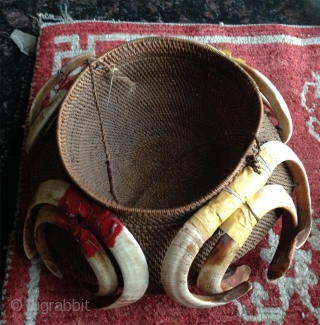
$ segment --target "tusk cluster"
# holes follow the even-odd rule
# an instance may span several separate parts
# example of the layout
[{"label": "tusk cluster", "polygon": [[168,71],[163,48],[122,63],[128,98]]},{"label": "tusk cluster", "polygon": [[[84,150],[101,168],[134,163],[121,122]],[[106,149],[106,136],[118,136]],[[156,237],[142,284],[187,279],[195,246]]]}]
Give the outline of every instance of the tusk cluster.
[{"label": "tusk cluster", "polygon": [[[132,235],[113,213],[101,207],[86,197],[77,189],[64,181],[56,180],[49,180],[40,185],[29,207],[24,228],[24,247],[27,257],[32,258],[38,251],[40,256],[48,268],[54,275],[61,277],[62,275],[52,257],[45,238],[44,229],[46,223],[50,223],[69,231],[79,241],[80,249],[97,277],[99,288],[95,294],[104,297],[96,301],[100,308],[118,308],[132,303],[140,299],[147,290],[149,274],[146,259],[139,245]],[[118,295],[110,302],[110,295],[114,294],[119,288],[118,279],[113,264],[100,244],[100,241],[108,248],[118,263],[123,279],[123,286],[122,293]]]},{"label": "tusk cluster", "polygon": [[[297,248],[301,247],[309,235],[311,227],[311,203],[308,179],[304,168],[300,160],[291,149],[281,142],[271,141],[263,145],[259,154],[259,160],[260,174],[254,172],[251,167],[246,167],[238,177],[226,188],[193,215],[184,225],[173,240],[165,256],[162,266],[161,278],[166,292],[176,301],[185,306],[197,308],[203,308],[214,307],[230,301],[226,297],[234,299],[238,298],[250,289],[246,281],[230,290],[219,293],[219,299],[214,295],[206,296],[194,295],[189,291],[187,279],[192,262],[202,246],[225,221],[238,209],[261,189],[266,183],[275,168],[281,163],[286,161],[295,183],[295,190],[297,201],[297,207],[298,223],[293,231],[295,240],[295,244]],[[216,281],[217,284],[215,290],[219,290],[220,283],[225,271],[225,267],[230,264],[231,260],[227,260],[222,267],[221,273]],[[234,240],[226,246],[234,251],[231,255],[235,256],[238,246]],[[274,260],[273,269],[277,264],[279,252]],[[201,281],[201,287],[207,288],[206,277],[205,282]],[[279,247],[286,246],[286,242],[280,241]],[[288,249],[288,255],[292,246],[291,242]],[[227,295],[221,298],[223,294]]]}]

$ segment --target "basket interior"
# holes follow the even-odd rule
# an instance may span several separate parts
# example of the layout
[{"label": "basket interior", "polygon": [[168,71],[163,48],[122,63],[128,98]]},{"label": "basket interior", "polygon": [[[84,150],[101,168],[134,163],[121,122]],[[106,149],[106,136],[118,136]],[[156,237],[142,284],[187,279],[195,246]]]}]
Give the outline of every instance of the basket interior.
[{"label": "basket interior", "polygon": [[[186,205],[212,196],[229,182],[243,165],[244,160],[254,143],[254,135],[258,133],[262,111],[261,101],[255,85],[247,75],[231,61],[205,46],[196,43],[170,38],[150,38],[127,43],[103,55],[99,60],[111,67],[92,62],[91,69],[87,68],[74,84],[61,107],[58,123],[58,138],[60,154],[67,171],[76,183],[86,192],[101,202],[110,206],[117,206],[116,199],[121,206],[129,208],[152,209],[170,209]],[[110,169],[107,168],[106,149],[110,160]]]}]

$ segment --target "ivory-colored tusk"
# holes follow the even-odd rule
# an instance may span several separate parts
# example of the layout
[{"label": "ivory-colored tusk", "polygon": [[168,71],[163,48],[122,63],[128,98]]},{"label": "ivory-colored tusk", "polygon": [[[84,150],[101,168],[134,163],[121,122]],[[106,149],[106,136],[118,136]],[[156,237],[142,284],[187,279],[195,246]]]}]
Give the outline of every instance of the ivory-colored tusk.
[{"label": "ivory-colored tusk", "polygon": [[302,163],[293,150],[283,143],[276,141],[271,141],[261,146],[261,150],[258,156],[259,163],[258,163],[261,173],[259,174],[253,171],[252,167],[246,167],[233,181],[233,182],[194,214],[189,220],[200,230],[206,240],[211,237],[217,228],[238,208],[260,189],[264,186],[274,170],[280,163],[285,162],[290,170],[294,183],[295,194],[297,199],[297,210],[299,219],[297,241],[297,248],[301,247],[308,238],[311,228],[311,201],[309,184],[305,169]]},{"label": "ivory-colored tusk", "polygon": [[[301,247],[308,237],[311,227],[311,200],[308,179],[304,168],[300,160],[290,148],[281,142],[275,141],[271,141],[261,146],[261,150],[258,157],[261,173],[259,174],[253,171],[252,167],[246,167],[233,182],[193,215],[178,233],[172,242],[163,260],[161,276],[164,287],[169,296],[178,302],[186,306],[198,308],[214,307],[218,304],[214,297],[198,296],[192,295],[189,291],[187,283],[188,272],[193,261],[199,250],[202,246],[213,234],[220,225],[237,209],[260,189],[264,186],[271,175],[276,166],[285,161],[286,161],[295,182],[295,190],[297,201],[297,211],[299,218],[299,222],[297,228],[296,247]],[[237,287],[232,290],[238,290]],[[240,294],[244,294],[241,290]],[[211,299],[211,303],[207,301]]]},{"label": "ivory-colored tusk", "polygon": [[37,251],[34,240],[34,236],[35,220],[37,212],[42,204],[49,204],[55,206],[57,206],[60,199],[66,191],[70,184],[66,182],[59,180],[49,180],[44,182],[38,187],[34,196],[32,200],[29,205],[27,213],[24,224],[23,237],[23,241],[24,249],[25,253],[30,260],[36,255]]},{"label": "ivory-colored tusk", "polygon": [[260,91],[265,97],[270,104],[273,111],[276,115],[278,122],[278,132],[282,142],[287,143],[290,139],[292,135],[293,127],[291,115],[287,105],[285,101],[280,93],[270,80],[260,72],[254,69],[241,61],[236,61],[255,81]]},{"label": "ivory-colored tusk", "polygon": [[227,57],[242,67],[250,76],[256,83],[260,91],[264,103],[271,111],[271,115],[277,118],[278,122],[278,132],[282,142],[286,143],[291,139],[292,133],[293,128],[291,115],[287,105],[285,101],[280,93],[270,80],[259,71],[251,67],[246,64],[245,60],[237,58],[233,58],[230,51],[225,49],[218,48],[214,46],[209,44],[208,46],[215,51]]},{"label": "ivory-colored tusk", "polygon": [[209,293],[217,293],[223,291],[221,284],[224,275],[229,266],[240,249],[248,238],[253,228],[259,220],[268,212],[277,208],[282,208],[283,216],[282,229],[280,243],[275,254],[278,258],[273,262],[272,267],[275,272],[273,272],[273,279],[280,277],[286,272],[290,265],[295,247],[296,228],[298,224],[296,210],[291,196],[286,192],[282,186],[274,184],[275,185],[266,185],[249,199],[226,220],[219,228],[225,232],[219,240],[211,252],[199,273],[197,281],[197,286],[202,290]]},{"label": "ivory-colored tusk", "polygon": [[34,99],[30,109],[29,116],[29,123],[31,126],[34,122],[40,111],[41,106],[43,102],[51,90],[58,84],[59,84],[63,76],[67,76],[73,71],[81,66],[85,61],[94,56],[92,53],[86,53],[77,56],[71,59],[55,74],[50,77],[41,88],[38,92]]},{"label": "ivory-colored tusk", "polygon": [[266,98],[261,92],[260,94],[262,98],[262,100],[264,104],[269,110],[267,113],[269,117],[270,116],[274,118],[278,118],[277,117],[274,111],[273,112],[273,108]]},{"label": "ivory-colored tusk", "polygon": [[47,96],[50,92],[56,85],[60,83],[62,75],[60,73],[56,73],[49,78],[41,88],[36,95],[31,105],[29,113],[29,125],[32,126],[41,109],[41,106]]},{"label": "ivory-colored tusk", "polygon": [[26,149],[27,153],[31,153],[37,146],[41,137],[42,137],[44,132],[50,124],[54,118],[58,109],[59,109],[61,103],[66,95],[67,91],[63,89],[60,89],[48,105],[48,106],[43,109],[39,114],[30,128],[26,141]]},{"label": "ivory-colored tusk", "polygon": [[43,133],[45,126],[48,126],[50,124],[49,117],[45,117],[45,114],[49,114],[51,120],[60,104],[65,96],[66,91],[59,91],[52,99],[49,104],[50,108],[46,109],[46,113],[39,116],[42,104],[50,92],[55,86],[59,84],[63,76],[67,76],[73,71],[81,66],[85,61],[94,56],[94,54],[90,53],[85,53],[77,56],[68,61],[59,71],[48,79],[38,92],[32,103],[29,114],[29,124],[31,129],[34,123],[38,124],[32,130],[33,135],[30,136],[28,150],[32,147],[32,142],[36,140],[31,141],[36,135],[38,136]]},{"label": "ivory-colored tusk", "polygon": [[222,293],[208,296],[197,295],[190,292],[188,286],[188,275],[190,267],[195,257],[205,241],[201,233],[190,221],[187,221],[175,237],[170,245],[163,262],[161,276],[165,291],[175,301],[187,307],[196,308],[208,308],[220,306],[230,302],[233,300],[238,298],[246,293],[252,288],[249,282],[243,282],[238,286],[234,288],[230,291],[226,291]]},{"label": "ivory-colored tusk", "polygon": [[31,233],[34,228],[34,214],[36,207],[42,204],[50,204],[55,206],[61,210],[72,216],[78,216],[92,233],[109,248],[119,265],[122,275],[124,281],[124,285],[122,293],[117,300],[109,305],[101,306],[108,309],[121,307],[132,303],[140,299],[147,289],[149,281],[149,274],[146,259],[139,245],[132,235],[128,230],[112,212],[102,207],[86,196],[78,189],[63,181],[57,180],[49,180],[40,185],[36,192],[35,197],[30,205],[25,223],[24,240],[24,246],[26,254],[29,258],[33,256],[36,250],[32,242]]},{"label": "ivory-colored tusk", "polygon": [[[69,217],[52,205],[43,205],[37,215],[34,232],[36,246],[42,260],[47,267],[55,276],[62,277],[62,275],[51,254],[45,235],[45,227],[47,223],[53,224],[70,232],[76,239],[79,244],[82,253],[91,267],[98,281],[98,290],[91,292],[98,296],[102,296],[115,294],[118,289],[118,278],[112,263],[104,250],[95,237],[89,230],[82,227],[76,219]],[[83,283],[84,288],[88,288],[87,284]]]},{"label": "ivory-colored tusk", "polygon": [[[147,289],[149,282],[149,273],[146,259],[139,245],[128,229],[124,227],[121,232],[117,237],[113,245],[108,247],[115,258],[120,268],[123,278],[124,285],[123,290],[119,298],[111,304],[107,300],[105,304],[100,304],[98,308],[109,309],[113,309],[123,307],[133,303],[139,300],[143,296]],[[107,238],[104,242],[105,243],[109,242]],[[102,235],[102,231],[100,229],[100,235]]]}]

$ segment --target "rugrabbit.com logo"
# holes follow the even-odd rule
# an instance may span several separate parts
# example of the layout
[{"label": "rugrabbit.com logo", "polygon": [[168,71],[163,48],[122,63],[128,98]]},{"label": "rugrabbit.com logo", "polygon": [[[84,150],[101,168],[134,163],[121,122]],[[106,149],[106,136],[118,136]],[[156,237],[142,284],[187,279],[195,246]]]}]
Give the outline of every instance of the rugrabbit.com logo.
[{"label": "rugrabbit.com logo", "polygon": [[[46,314],[52,311],[63,312],[73,312],[88,311],[89,309],[88,307],[89,301],[86,300],[76,301],[73,298],[70,302],[64,299],[61,301],[47,301],[37,302],[32,308],[33,309],[28,311],[36,311],[42,314]],[[24,308],[25,304],[22,299],[13,299],[10,304],[12,310],[18,312]]]}]

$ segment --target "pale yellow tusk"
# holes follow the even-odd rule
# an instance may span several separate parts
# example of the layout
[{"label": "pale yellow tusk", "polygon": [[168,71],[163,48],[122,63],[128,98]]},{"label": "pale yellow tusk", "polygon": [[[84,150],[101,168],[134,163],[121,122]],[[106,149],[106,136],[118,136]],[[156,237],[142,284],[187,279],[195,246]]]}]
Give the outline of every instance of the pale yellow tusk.
[{"label": "pale yellow tusk", "polygon": [[114,309],[129,305],[139,300],[143,296],[147,289],[149,282],[149,273],[146,259],[139,245],[128,229],[124,227],[122,231],[117,238],[114,247],[109,248],[116,260],[120,268],[123,277],[124,287],[121,295],[112,305],[98,306],[107,309]]},{"label": "pale yellow tusk", "polygon": [[277,141],[271,141],[261,146],[261,150],[258,157],[261,173],[259,174],[253,171],[252,167],[246,167],[233,182],[193,215],[189,220],[192,223],[198,228],[203,235],[205,241],[212,236],[215,230],[238,208],[260,189],[264,186],[275,168],[282,162],[286,163],[292,175],[295,185],[295,194],[297,198],[297,205],[299,220],[298,228],[300,233],[297,238],[297,248],[301,247],[308,237],[311,229],[311,201],[309,184],[305,169],[299,158],[296,155],[289,147],[282,143]]},{"label": "pale yellow tusk", "polygon": [[36,214],[37,210],[44,204],[48,204],[52,205],[57,206],[59,200],[63,195],[67,189],[70,185],[69,183],[59,180],[50,180],[43,183],[38,187],[36,192],[32,200],[29,205],[27,213],[24,224],[23,235],[23,244],[25,253],[29,259],[33,258],[37,253],[37,251],[34,240],[34,230]]},{"label": "pale yellow tusk", "polygon": [[60,89],[49,104],[49,105],[42,110],[37,117],[34,122],[31,126],[26,140],[26,149],[27,153],[31,153],[37,146],[41,137],[42,137],[45,131],[52,121],[64,98],[67,92],[66,90]]},{"label": "pale yellow tusk", "polygon": [[226,220],[220,227],[226,234],[222,236],[227,236],[231,239],[226,245],[234,247],[234,249],[229,249],[224,251],[213,249],[200,271],[197,281],[197,286],[202,290],[209,293],[215,293],[223,291],[221,287],[221,282],[226,271],[234,258],[249,236],[257,222],[268,212],[277,208],[281,208],[287,217],[283,222],[283,229],[280,241],[285,243],[286,248],[279,244],[276,255],[281,255],[281,259],[277,262],[277,277],[282,276],[289,266],[292,258],[295,247],[296,228],[298,223],[295,205],[290,195],[286,192],[282,186],[274,184],[272,185],[266,185],[249,199]]},{"label": "pale yellow tusk", "polygon": [[238,298],[246,293],[251,289],[251,285],[247,282],[243,282],[237,287],[231,290],[231,295],[229,290],[228,291],[210,296],[197,295],[190,292],[188,286],[188,275],[190,267],[196,255],[205,242],[203,239],[202,235],[198,230],[191,222],[187,221],[172,241],[169,247],[162,265],[162,269],[161,273],[162,283],[167,294],[175,301],[184,306],[194,308],[208,308],[220,306],[230,302],[233,300]]},{"label": "pale yellow tusk", "polygon": [[90,53],[85,53],[77,56],[68,61],[59,71],[59,72],[50,77],[41,88],[38,92],[33,101],[30,109],[29,116],[29,125],[32,126],[35,120],[40,112],[41,106],[46,97],[55,86],[60,83],[62,77],[70,74],[74,70],[81,66],[85,61],[94,56],[94,54]]},{"label": "pale yellow tusk", "polygon": [[260,72],[244,63],[240,61],[236,61],[255,81],[260,91],[264,96],[270,104],[272,109],[275,114],[278,121],[278,132],[282,142],[287,143],[290,139],[292,135],[293,127],[291,115],[287,105],[281,94],[270,80]]}]

